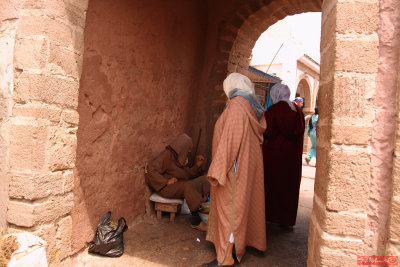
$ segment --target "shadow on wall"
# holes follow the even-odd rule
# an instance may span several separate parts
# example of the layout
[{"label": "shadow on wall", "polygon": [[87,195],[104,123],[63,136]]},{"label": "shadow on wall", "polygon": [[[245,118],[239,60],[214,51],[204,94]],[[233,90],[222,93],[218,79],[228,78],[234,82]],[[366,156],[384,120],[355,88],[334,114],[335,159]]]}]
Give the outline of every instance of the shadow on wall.
[{"label": "shadow on wall", "polygon": [[199,84],[197,72],[202,63],[202,46],[206,27],[204,4],[197,1],[187,1],[179,0],[164,2],[152,0],[145,3],[141,1],[119,0],[113,1],[100,0],[90,1],[86,19],[82,73],[80,82],[78,112],[80,117],[77,138],[76,167],[74,171],[74,197],[72,247],[73,254],[84,247],[92,239],[98,222],[107,211],[112,211],[112,220],[124,216],[129,224],[138,216],[145,213],[145,196],[144,167],[146,162],[160,152],[177,133],[184,132],[190,113],[189,108]]}]

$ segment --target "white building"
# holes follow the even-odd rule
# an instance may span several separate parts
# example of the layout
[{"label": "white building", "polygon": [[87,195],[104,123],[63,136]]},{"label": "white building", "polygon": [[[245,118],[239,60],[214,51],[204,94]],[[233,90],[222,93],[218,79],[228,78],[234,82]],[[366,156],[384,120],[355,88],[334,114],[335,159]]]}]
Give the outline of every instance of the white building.
[{"label": "white building", "polygon": [[306,54],[307,50],[294,32],[293,26],[284,19],[271,26],[268,30],[261,35],[254,48],[250,65],[268,74],[276,76],[282,79],[282,83],[288,85],[291,90],[291,100],[298,96],[303,97],[305,101],[304,110],[305,113],[312,113],[317,102],[317,96],[319,85],[319,78],[320,68],[319,63]]}]

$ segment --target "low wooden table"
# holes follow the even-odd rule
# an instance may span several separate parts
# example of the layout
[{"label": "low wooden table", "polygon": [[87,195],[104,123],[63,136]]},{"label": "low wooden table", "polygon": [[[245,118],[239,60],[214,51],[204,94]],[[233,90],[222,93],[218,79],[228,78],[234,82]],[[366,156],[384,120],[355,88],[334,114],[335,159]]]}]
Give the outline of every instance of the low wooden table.
[{"label": "low wooden table", "polygon": [[163,203],[155,202],[155,209],[157,213],[157,218],[160,219],[161,219],[162,215],[162,212],[169,212],[170,214],[170,220],[171,222],[174,221],[176,212],[178,211],[178,208],[179,204],[169,203]]}]

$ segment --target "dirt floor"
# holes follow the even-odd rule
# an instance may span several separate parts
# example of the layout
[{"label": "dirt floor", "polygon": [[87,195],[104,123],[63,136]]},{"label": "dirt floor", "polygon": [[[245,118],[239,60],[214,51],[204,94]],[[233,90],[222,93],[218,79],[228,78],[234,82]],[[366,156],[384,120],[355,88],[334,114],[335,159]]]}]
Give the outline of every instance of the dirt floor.
[{"label": "dirt floor", "polygon": [[[87,254],[87,249],[77,255],[70,263],[74,266],[199,266],[203,263],[210,261],[215,257],[214,247],[211,243],[205,240],[205,233],[189,228],[190,216],[178,214],[174,222],[170,222],[166,213],[160,221],[155,218],[148,218],[130,227],[128,231],[124,233],[125,253],[119,258],[109,258]],[[293,232],[289,232],[282,229],[277,225],[267,225],[267,252],[261,252],[248,247],[245,255],[240,263],[235,263],[235,266],[306,266],[307,258],[307,241],[308,227],[312,206],[314,179],[315,168],[311,166],[303,166],[304,173],[302,181],[297,222]]]}]

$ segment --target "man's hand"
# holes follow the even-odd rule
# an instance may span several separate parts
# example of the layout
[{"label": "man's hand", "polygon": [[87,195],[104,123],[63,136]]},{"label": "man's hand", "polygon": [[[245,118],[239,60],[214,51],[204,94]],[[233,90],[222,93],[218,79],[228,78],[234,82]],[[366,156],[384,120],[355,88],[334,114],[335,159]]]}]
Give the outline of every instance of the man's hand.
[{"label": "man's hand", "polygon": [[167,183],[167,185],[170,185],[175,183],[178,182],[178,179],[174,177],[173,177],[169,179]]},{"label": "man's hand", "polygon": [[197,155],[199,156],[196,156],[196,164],[199,168],[205,161],[205,158],[201,155]]}]

